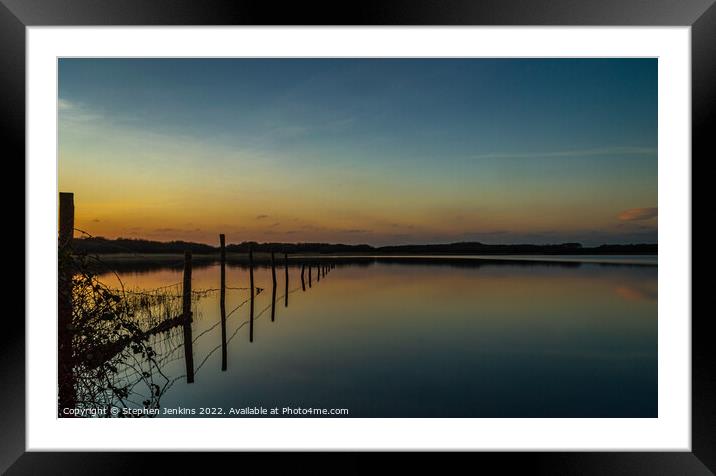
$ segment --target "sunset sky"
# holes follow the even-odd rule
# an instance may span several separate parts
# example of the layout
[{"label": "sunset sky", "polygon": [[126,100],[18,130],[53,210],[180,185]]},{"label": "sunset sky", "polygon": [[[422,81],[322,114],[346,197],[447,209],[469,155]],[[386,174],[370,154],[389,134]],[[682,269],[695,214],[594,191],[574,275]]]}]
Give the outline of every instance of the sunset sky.
[{"label": "sunset sky", "polygon": [[554,243],[578,241],[585,244],[657,242],[657,59],[59,59],[59,191],[75,192],[76,226],[96,236],[198,241],[216,245],[219,233],[225,233],[230,244],[243,241],[324,242],[387,244],[481,241],[487,243]]}]

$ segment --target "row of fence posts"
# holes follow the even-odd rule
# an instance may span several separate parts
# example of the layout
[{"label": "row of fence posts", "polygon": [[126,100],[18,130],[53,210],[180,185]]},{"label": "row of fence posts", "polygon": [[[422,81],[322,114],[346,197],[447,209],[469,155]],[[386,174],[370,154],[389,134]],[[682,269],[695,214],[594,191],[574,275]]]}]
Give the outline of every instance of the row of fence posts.
[{"label": "row of fence posts", "polygon": [[[72,270],[67,266],[60,266],[58,270],[58,402],[60,408],[75,408],[74,378],[72,348]],[[194,382],[193,342],[191,324],[193,318],[191,309],[192,287],[192,251],[186,250],[184,256],[182,304],[182,321],[187,384]],[[58,247],[60,254],[71,254],[74,229],[74,194],[69,192],[60,192],[59,197],[59,224]],[[222,348],[221,368],[225,371],[227,367],[226,290],[226,250],[225,235],[220,233],[220,305]],[[254,342],[254,305],[255,295],[253,250],[249,247],[250,305],[249,341]],[[272,285],[272,298],[271,321],[275,320],[276,291],[277,287],[275,254],[272,250],[271,255]],[[284,272],[285,276],[284,307],[288,308],[289,282],[288,255],[284,252]],[[317,281],[336,265],[317,265]],[[305,276],[306,264],[301,264],[301,279],[302,291],[306,290]],[[312,271],[315,266],[308,264],[308,288],[312,287]]]},{"label": "row of fence posts", "polygon": [[[192,383],[194,379],[193,348],[191,322],[192,324],[191,295],[192,256],[191,251],[185,251],[184,262],[183,289],[182,300],[185,359],[187,383]],[[227,370],[228,351],[227,346],[226,309],[226,242],[224,234],[220,234],[220,305],[222,350],[221,371]],[[253,250],[250,246],[248,253],[249,267],[250,294],[249,343],[254,341],[254,321],[256,288],[254,280],[254,267]],[[275,252],[271,251],[272,292],[271,315],[271,322],[275,321],[275,313],[277,285]],[[288,308],[289,282],[288,255],[284,251],[284,272],[285,276],[284,307]],[[317,282],[329,272],[336,265],[320,265],[315,265]],[[306,291],[305,273],[307,265],[301,264],[301,280],[302,290]],[[312,274],[314,265],[308,264],[308,288],[312,287]]]},{"label": "row of fence posts", "polygon": [[[58,400],[59,408],[74,408],[76,404],[74,370],[72,344],[72,270],[67,264],[58,268]],[[184,256],[184,263],[182,297],[182,322],[187,383],[192,383],[194,379],[193,344],[191,323],[193,318],[191,309],[192,293],[192,251],[186,250]],[[74,231],[74,193],[62,191],[59,195],[59,220],[58,249],[60,256],[67,256],[71,253]],[[226,250],[225,235],[220,233],[220,304],[222,347],[222,358],[221,367],[224,372],[227,368],[226,295]],[[249,247],[250,307],[249,341],[253,343],[254,327],[254,302],[255,296],[253,250]],[[271,320],[275,321],[276,287],[277,289],[275,254],[272,250],[271,255],[272,283],[272,299]],[[284,268],[285,278],[284,307],[288,307],[289,281],[288,256],[284,252]],[[317,265],[317,279],[326,274],[335,265]],[[304,275],[307,264],[301,264],[301,277],[302,291],[306,290]],[[312,287],[312,273],[313,265],[308,264],[308,287]]]}]

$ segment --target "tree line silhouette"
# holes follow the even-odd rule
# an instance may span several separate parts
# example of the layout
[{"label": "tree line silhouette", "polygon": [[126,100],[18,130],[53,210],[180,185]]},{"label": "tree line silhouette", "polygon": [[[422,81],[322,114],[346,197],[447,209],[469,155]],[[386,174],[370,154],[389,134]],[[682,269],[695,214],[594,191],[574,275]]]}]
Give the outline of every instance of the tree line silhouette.
[{"label": "tree line silhouette", "polygon": [[[246,241],[241,243],[225,245],[228,253],[248,253],[249,248],[258,253],[268,253],[275,251],[294,254],[301,253],[315,253],[319,254],[342,253],[371,254],[447,254],[451,255],[466,254],[573,254],[577,255],[592,254],[657,254],[658,245],[649,243],[633,244],[606,244],[594,247],[586,247],[579,243],[545,244],[486,244],[479,242],[462,242],[442,244],[422,244],[379,246],[364,244],[353,245],[311,242],[303,243],[292,243],[272,242],[260,243],[252,241]],[[87,237],[75,240],[75,250],[86,253],[97,254],[114,254],[130,252],[152,254],[165,254],[191,252],[195,254],[214,254],[219,252],[219,247],[194,242],[178,241],[161,242],[143,239],[131,239],[125,238],[109,239],[101,237]]]}]

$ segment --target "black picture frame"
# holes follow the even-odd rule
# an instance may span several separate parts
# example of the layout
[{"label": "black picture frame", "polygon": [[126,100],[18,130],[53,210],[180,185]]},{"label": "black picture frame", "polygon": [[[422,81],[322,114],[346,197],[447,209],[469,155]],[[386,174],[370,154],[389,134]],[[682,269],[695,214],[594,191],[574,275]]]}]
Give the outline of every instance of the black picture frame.
[{"label": "black picture frame", "polygon": [[[640,0],[419,0],[340,2],[290,2],[280,5],[268,1],[218,0],[0,0],[0,117],[6,162],[25,163],[25,78],[26,26],[179,25],[511,25],[690,26],[692,43],[692,162],[705,162],[713,153],[709,124],[713,123],[716,100],[716,7],[713,0],[654,0],[647,2]],[[596,453],[487,453],[454,455],[453,464],[466,464],[474,468],[486,464],[497,464],[504,470],[526,470],[539,474],[716,474],[716,376],[707,314],[692,314],[692,452]],[[0,350],[0,373],[3,390],[0,394],[0,470],[13,474],[145,474],[154,455],[146,453],[25,453],[25,323],[7,314],[5,319]],[[344,458],[337,454],[321,455],[319,464],[314,455],[295,455],[283,462],[265,454],[240,456],[242,463],[271,464],[271,470],[298,471],[302,470],[338,469],[342,472],[371,472],[386,465],[375,461],[373,455],[353,453]],[[177,467],[183,474],[196,459],[194,455],[177,453],[169,457],[160,454],[162,473],[168,473]],[[422,455],[414,455],[411,463],[424,469],[443,469],[442,464],[425,460]],[[222,462],[217,459],[211,462],[217,470]],[[216,457],[223,460],[236,457],[224,454]]]}]

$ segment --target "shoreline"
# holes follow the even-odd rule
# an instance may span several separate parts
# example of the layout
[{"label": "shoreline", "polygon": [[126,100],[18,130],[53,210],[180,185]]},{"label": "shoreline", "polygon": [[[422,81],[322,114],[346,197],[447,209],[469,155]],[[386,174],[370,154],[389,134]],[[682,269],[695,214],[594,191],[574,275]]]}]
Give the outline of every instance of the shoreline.
[{"label": "shoreline", "polygon": [[[312,253],[298,254],[300,253],[288,254],[289,262],[301,264],[326,261],[339,262],[391,261],[416,262],[478,262],[549,263],[577,264],[581,263],[600,264],[658,266],[658,255],[642,253],[622,254],[511,254],[476,254],[472,255],[439,253],[391,254],[367,253],[328,253],[322,254]],[[107,264],[134,264],[159,265],[183,262],[184,255],[179,253],[154,253],[150,254],[130,253],[87,254]],[[192,262],[206,264],[219,263],[220,253],[198,254],[192,254]],[[248,253],[226,253],[227,264],[249,264]],[[271,253],[254,252],[253,257],[254,264],[271,264]],[[282,265],[284,258],[283,253],[275,253],[276,265]]]}]

